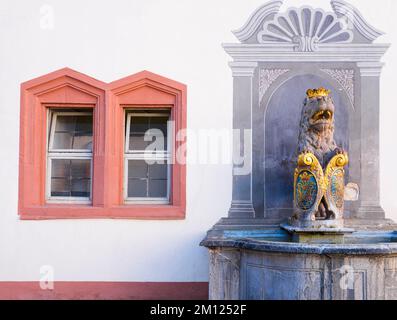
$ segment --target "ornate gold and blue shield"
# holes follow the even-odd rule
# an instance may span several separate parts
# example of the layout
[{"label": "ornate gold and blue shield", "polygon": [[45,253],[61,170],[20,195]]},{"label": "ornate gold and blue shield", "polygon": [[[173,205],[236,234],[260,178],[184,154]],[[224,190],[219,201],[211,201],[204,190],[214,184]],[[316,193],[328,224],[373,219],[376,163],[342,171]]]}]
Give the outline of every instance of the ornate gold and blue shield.
[{"label": "ornate gold and blue shield", "polygon": [[296,183],[296,199],[297,205],[300,209],[305,210],[309,210],[315,205],[317,197],[318,191],[318,186],[316,178],[311,171],[303,170],[298,175]]},{"label": "ornate gold and blue shield", "polygon": [[302,153],[298,158],[298,164],[295,170],[294,181],[294,216],[301,220],[312,221],[316,220],[316,215],[319,209],[319,205],[323,201],[326,206],[328,211],[333,213],[333,217],[337,219],[343,215],[344,199],[344,178],[345,172],[343,167],[348,163],[348,159],[347,154],[338,154],[334,156],[328,164],[324,173],[322,167],[315,155],[311,153]]}]

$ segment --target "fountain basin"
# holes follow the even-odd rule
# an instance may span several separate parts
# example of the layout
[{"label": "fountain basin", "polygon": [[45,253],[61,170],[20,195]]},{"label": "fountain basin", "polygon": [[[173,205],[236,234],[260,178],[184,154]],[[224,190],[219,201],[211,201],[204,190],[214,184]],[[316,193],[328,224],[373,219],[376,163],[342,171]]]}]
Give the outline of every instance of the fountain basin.
[{"label": "fountain basin", "polygon": [[397,232],[391,231],[360,231],[345,235],[342,243],[297,243],[293,241],[293,236],[284,230],[278,229],[271,230],[249,230],[242,233],[236,230],[225,231],[222,237],[207,237],[201,244],[209,248],[210,256],[210,299],[227,300],[231,299],[258,300],[384,300],[397,299]]}]

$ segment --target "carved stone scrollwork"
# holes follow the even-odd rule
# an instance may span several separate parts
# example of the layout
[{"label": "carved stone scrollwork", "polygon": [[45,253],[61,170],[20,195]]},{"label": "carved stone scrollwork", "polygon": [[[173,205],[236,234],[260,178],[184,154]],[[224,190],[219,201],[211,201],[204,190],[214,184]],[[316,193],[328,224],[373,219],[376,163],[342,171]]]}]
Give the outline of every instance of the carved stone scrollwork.
[{"label": "carved stone scrollwork", "polygon": [[364,37],[371,42],[372,42],[384,34],[382,31],[378,30],[369,24],[364,18],[357,8],[343,0],[332,0],[331,3],[333,10],[338,16],[345,17],[348,21],[348,23],[352,24],[358,31]]},{"label": "carved stone scrollwork", "polygon": [[354,70],[350,69],[321,69],[322,71],[326,73],[338,82],[345,91],[347,94],[353,106],[354,106],[355,101],[354,90]]},{"label": "carved stone scrollwork", "polygon": [[300,52],[316,52],[324,44],[357,43],[371,43],[385,33],[370,25],[365,19],[357,8],[343,0],[331,0],[330,2],[333,12],[328,12],[307,6],[299,8],[291,8],[286,12],[281,13],[280,9],[283,3],[283,0],[272,0],[264,4],[254,11],[245,24],[239,29],[234,31],[235,36],[243,43],[276,44],[293,44],[294,50]]},{"label": "carved stone scrollwork", "polygon": [[259,96],[260,100],[258,101],[261,101],[269,88],[273,82],[277,80],[280,76],[290,71],[289,69],[262,69],[260,70],[259,79]]},{"label": "carved stone scrollwork", "polygon": [[335,13],[326,12],[321,9],[314,9],[310,7],[304,7],[300,8],[290,8],[287,12],[276,14],[273,20],[264,23],[263,28],[257,35],[257,39],[259,43],[266,44],[277,42],[295,44],[295,51],[308,52],[318,51],[318,44],[337,43],[351,43],[353,40],[353,33],[349,28],[344,19],[339,18]]}]

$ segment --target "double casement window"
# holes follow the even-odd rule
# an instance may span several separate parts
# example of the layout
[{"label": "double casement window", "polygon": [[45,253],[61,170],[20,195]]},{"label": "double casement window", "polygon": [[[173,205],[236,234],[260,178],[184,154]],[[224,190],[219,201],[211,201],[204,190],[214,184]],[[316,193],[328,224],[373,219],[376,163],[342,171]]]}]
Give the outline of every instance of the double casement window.
[{"label": "double casement window", "polygon": [[49,130],[47,158],[47,198],[49,202],[69,202],[90,203],[91,199],[92,169],[93,116],[92,112],[80,111],[76,110],[70,111],[58,111],[49,109]]},{"label": "double casement window", "polygon": [[169,111],[157,110],[153,112],[146,110],[127,110],[126,115],[125,145],[124,184],[124,198],[127,203],[149,203],[168,204],[170,192],[171,144],[171,128],[170,115]]},{"label": "double casement window", "polygon": [[22,220],[95,218],[128,219],[184,219],[186,204],[186,166],[184,162],[174,161],[176,155],[185,154],[186,150],[183,134],[186,128],[186,85],[146,71],[109,83],[105,83],[70,69],[65,68],[21,84],[21,95],[19,200],[18,211]]}]

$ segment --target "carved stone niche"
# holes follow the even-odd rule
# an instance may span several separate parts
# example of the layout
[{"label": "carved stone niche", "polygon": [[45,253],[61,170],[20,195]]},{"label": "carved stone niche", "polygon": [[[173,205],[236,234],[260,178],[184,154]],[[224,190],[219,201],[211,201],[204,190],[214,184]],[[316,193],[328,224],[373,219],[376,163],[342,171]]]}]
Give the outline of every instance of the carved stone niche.
[{"label": "carved stone niche", "polygon": [[[332,12],[307,6],[280,11],[283,1],[271,1],[257,9],[242,28],[233,32],[241,43],[222,45],[233,61],[229,63],[233,73],[234,91],[233,128],[252,131],[252,141],[247,141],[253,151],[245,157],[245,166],[251,168],[249,175],[233,175],[233,197],[227,223],[246,224],[254,218],[257,224],[276,224],[291,215],[293,191],[293,169],[296,163],[294,156],[297,140],[299,119],[306,89],[322,86],[331,89],[336,107],[336,141],[348,151],[351,163],[347,169],[346,181],[360,185],[359,201],[346,203],[345,214],[346,219],[385,220],[385,214],[380,205],[379,192],[379,83],[382,66],[381,58],[390,45],[373,43],[382,33],[369,24],[355,7],[341,0],[331,0]],[[239,140],[235,141],[235,146],[244,145],[242,133]],[[239,165],[235,165],[234,172],[238,172]]]}]

